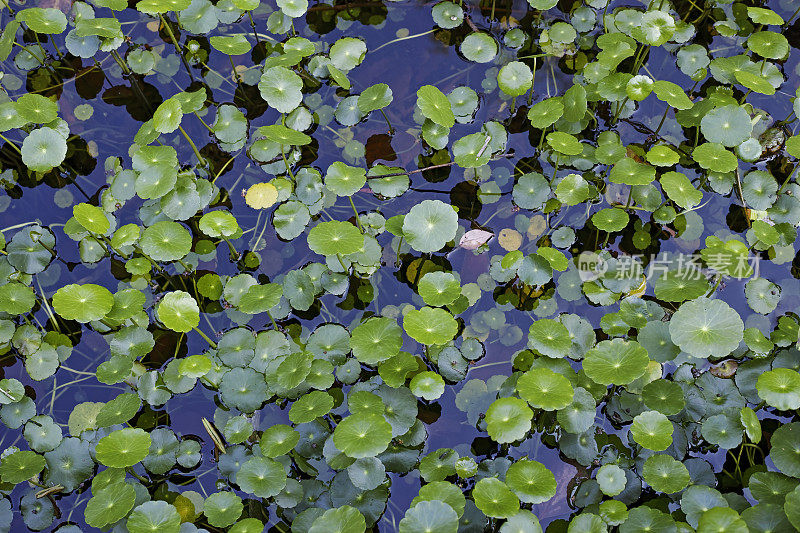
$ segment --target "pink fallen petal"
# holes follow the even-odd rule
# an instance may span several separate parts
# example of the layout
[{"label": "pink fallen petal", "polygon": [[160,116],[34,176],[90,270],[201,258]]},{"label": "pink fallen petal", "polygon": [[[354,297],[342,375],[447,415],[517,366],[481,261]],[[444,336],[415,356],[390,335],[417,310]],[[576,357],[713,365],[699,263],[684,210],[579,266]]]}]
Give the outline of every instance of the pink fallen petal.
[{"label": "pink fallen petal", "polygon": [[490,232],[478,229],[474,229],[466,232],[461,238],[458,245],[462,248],[470,250],[475,250],[493,238],[494,234]]}]

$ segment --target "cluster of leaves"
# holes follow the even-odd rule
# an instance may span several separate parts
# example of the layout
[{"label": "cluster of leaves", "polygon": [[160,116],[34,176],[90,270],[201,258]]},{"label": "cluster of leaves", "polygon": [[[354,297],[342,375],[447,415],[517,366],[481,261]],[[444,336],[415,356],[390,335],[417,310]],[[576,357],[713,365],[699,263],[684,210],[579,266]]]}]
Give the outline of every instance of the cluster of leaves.
[{"label": "cluster of leaves", "polygon": [[[791,279],[769,280],[792,260],[800,215],[800,186],[792,180],[800,161],[800,137],[789,133],[800,99],[785,98],[789,116],[779,121],[765,107],[788,90],[784,70],[791,51],[780,9],[715,0],[616,6],[605,0],[574,2],[567,11],[555,0],[530,0],[521,21],[494,3],[482,27],[473,20],[485,8],[440,1],[431,8],[436,43],[451,45],[485,76],[478,88],[444,81],[406,89],[414,111],[400,111],[390,84],[377,81],[357,91],[358,68],[373,54],[351,24],[383,22],[387,7],[309,6],[305,0],[219,0],[75,1],[68,12],[37,6],[19,9],[0,35],[0,59],[28,78],[24,89],[3,78],[7,96],[0,105],[4,187],[42,182],[81,191],[77,153],[90,151],[72,120],[91,117],[93,107],[68,110],[62,97],[65,75],[106,78],[100,62],[110,57],[109,75],[124,81],[104,102],[123,105],[138,124],[104,160],[105,182],[58,223],[16,223],[0,232],[0,349],[18,373],[0,380],[0,420],[17,439],[0,454],[0,532],[11,530],[16,513],[30,530],[81,531],[81,526],[132,533],[214,531],[358,532],[395,529],[404,533],[498,531],[789,531],[800,526],[799,317],[783,296],[799,286]],[[449,391],[465,420],[451,447],[432,449],[430,435]],[[74,374],[104,390],[109,401],[78,401],[61,417],[54,401]],[[394,165],[392,116],[419,149],[416,169]],[[440,183],[460,168],[449,203],[410,186],[415,175]],[[201,413],[203,436],[179,431],[171,418],[188,404]],[[698,258],[697,268],[653,268],[657,256],[689,251]],[[101,360],[80,371],[72,363],[100,338],[108,347]],[[400,517],[392,500],[404,478],[420,486]],[[236,166],[249,184],[241,200],[218,180]],[[323,131],[333,132],[341,152],[317,169]],[[268,269],[267,257],[291,257],[296,247],[301,258],[295,267]],[[157,46],[124,32],[140,22],[156,34]],[[564,460],[549,466],[534,459],[540,447],[557,449]],[[347,34],[330,42],[314,37],[336,27]],[[163,99],[146,77],[159,79],[171,95]],[[362,145],[357,133],[387,125]],[[482,207],[497,203],[495,214],[479,224]],[[66,284],[61,265],[84,273]],[[452,266],[455,253],[466,255],[462,272]],[[222,57],[230,76],[212,69]],[[710,50],[711,36],[727,44]]]}]

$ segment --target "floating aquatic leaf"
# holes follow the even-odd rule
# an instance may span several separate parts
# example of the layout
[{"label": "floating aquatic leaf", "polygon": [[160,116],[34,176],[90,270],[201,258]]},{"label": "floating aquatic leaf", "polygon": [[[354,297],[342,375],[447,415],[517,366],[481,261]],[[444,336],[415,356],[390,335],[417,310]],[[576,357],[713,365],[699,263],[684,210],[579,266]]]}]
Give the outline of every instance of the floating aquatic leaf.
[{"label": "floating aquatic leaf", "polygon": [[626,341],[622,339],[603,340],[585,354],[583,362],[583,368],[589,378],[598,383],[604,385],[616,384],[621,385],[627,384],[644,374],[650,361],[647,350],[635,341]]},{"label": "floating aquatic leaf", "polygon": [[624,490],[626,483],[625,471],[617,465],[613,464],[607,464],[600,467],[597,472],[595,477],[602,492],[608,496],[615,496],[619,494]]},{"label": "floating aquatic leaf", "polygon": [[130,420],[139,410],[141,406],[141,401],[137,395],[132,393],[123,393],[118,396],[104,405],[96,415],[96,423],[98,427],[107,427],[126,422]]},{"label": "floating aquatic leaf", "polygon": [[486,412],[487,432],[492,439],[500,443],[509,443],[521,439],[530,430],[533,413],[525,401],[512,397],[498,399],[491,404]]},{"label": "floating aquatic leaf", "polygon": [[170,98],[160,104],[153,114],[153,126],[156,131],[162,133],[171,133],[179,128],[183,115],[181,103],[178,99]]},{"label": "floating aquatic leaf", "polygon": [[661,46],[671,39],[676,29],[675,19],[668,12],[657,10],[649,10],[642,15],[640,23],[634,27],[633,36],[639,40],[652,46]]},{"label": "floating aquatic leaf", "polygon": [[464,18],[464,13],[462,8],[460,5],[447,1],[443,1],[434,5],[431,11],[432,17],[435,23],[440,27],[444,29],[452,29],[461,25]]},{"label": "floating aquatic leaf", "polygon": [[560,98],[549,98],[532,106],[528,112],[528,117],[533,127],[541,129],[547,128],[553,124],[563,115],[565,108]]},{"label": "floating aquatic leaf", "polygon": [[295,18],[303,16],[306,12],[308,8],[308,4],[307,0],[280,0],[277,4],[283,13],[290,17]]},{"label": "floating aquatic leaf", "polygon": [[150,435],[142,429],[136,428],[126,428],[115,431],[104,437],[98,443],[95,451],[98,461],[106,466],[116,468],[125,468],[134,465],[146,457],[149,452],[151,441]]},{"label": "floating aquatic leaf", "polygon": [[363,235],[359,232],[358,228],[347,222],[337,221],[333,220],[320,223],[310,230],[308,236],[308,243],[311,250],[322,255],[348,255],[358,252],[363,245],[364,241]]},{"label": "floating aquatic leaf", "polygon": [[420,109],[423,115],[441,126],[448,128],[452,127],[455,123],[455,119],[450,102],[444,94],[437,88],[431,85],[426,85],[417,90],[417,105]]},{"label": "floating aquatic leaf", "polygon": [[450,304],[461,295],[461,285],[453,274],[444,272],[430,272],[423,275],[419,282],[418,290],[425,303],[432,306],[441,306]]},{"label": "floating aquatic leaf", "polygon": [[610,180],[615,183],[630,185],[646,185],[652,182],[655,178],[655,168],[638,162],[628,157],[624,158],[613,167],[609,176]]},{"label": "floating aquatic leaf", "polygon": [[46,8],[36,7],[20,10],[16,15],[16,20],[27,25],[32,30],[41,34],[60,34],[67,28],[67,19],[63,12],[58,9],[51,7]]},{"label": "floating aquatic leaf", "polygon": [[210,38],[210,43],[213,48],[227,55],[234,56],[242,55],[250,52],[252,47],[245,34],[234,34],[232,35],[215,35]]},{"label": "floating aquatic leaf", "polygon": [[556,132],[547,133],[547,142],[553,150],[562,154],[572,156],[581,154],[583,150],[583,145],[573,136],[569,134],[557,131]]},{"label": "floating aquatic leaf", "polygon": [[355,508],[348,505],[344,505],[337,508],[327,510],[314,520],[309,530],[309,533],[325,533],[329,532],[342,533],[357,533],[366,530],[366,522],[362,513]]},{"label": "floating aquatic leaf", "polygon": [[0,463],[0,478],[4,483],[17,484],[34,477],[45,468],[46,462],[44,457],[32,451],[16,451],[4,457]]},{"label": "floating aquatic leaf", "polygon": [[414,395],[429,401],[437,400],[444,392],[445,388],[444,378],[434,372],[426,371],[417,374],[413,377],[409,386]]},{"label": "floating aquatic leaf", "polygon": [[512,61],[502,67],[498,73],[497,77],[498,85],[503,92],[514,97],[523,95],[531,88],[533,80],[533,75],[529,67],[524,63],[517,61]]},{"label": "floating aquatic leaf", "polygon": [[358,97],[357,104],[359,108],[363,113],[367,113],[387,107],[392,101],[393,97],[391,88],[387,84],[379,83],[366,88]]},{"label": "floating aquatic leaf", "polygon": [[191,234],[182,226],[176,222],[170,221],[160,221],[144,229],[141,236],[140,245],[143,251],[152,259],[158,261],[172,261],[184,258],[191,248]]},{"label": "floating aquatic leaf", "polygon": [[689,209],[699,204],[702,200],[703,194],[693,186],[689,179],[684,174],[677,172],[667,172],[661,176],[660,181],[662,188],[669,198],[674,201],[677,205],[685,209]]},{"label": "floating aquatic leaf", "polygon": [[701,131],[708,141],[712,143],[718,143],[730,147],[736,146],[750,138],[752,127],[749,114],[740,106],[730,105],[713,109],[704,116],[701,121]]},{"label": "floating aquatic leaf", "polygon": [[683,350],[696,357],[723,357],[727,355],[737,347],[743,338],[744,325],[738,314],[727,304],[721,300],[702,297],[684,303],[673,316],[670,321],[670,334],[673,342]]},{"label": "floating aquatic leaf", "polygon": [[275,125],[264,126],[259,128],[258,133],[268,139],[279,144],[289,146],[302,146],[312,143],[311,137],[299,131],[287,127],[281,124],[273,124]]},{"label": "floating aquatic leaf", "polygon": [[702,168],[716,172],[730,172],[736,169],[738,165],[736,155],[725,149],[723,145],[714,143],[705,143],[698,146],[692,153],[692,157]]},{"label": "floating aquatic leaf", "polygon": [[76,320],[80,322],[88,322],[101,319],[112,310],[114,302],[113,295],[104,287],[93,284],[69,284],[57,290],[53,297],[53,309],[64,318],[70,320]]},{"label": "floating aquatic leaf", "polygon": [[550,500],[556,495],[557,486],[554,474],[546,467],[537,461],[526,459],[522,459],[511,465],[506,472],[506,483],[522,502],[536,504],[540,504]]},{"label": "floating aquatic leaf", "polygon": [[657,491],[669,494],[677,492],[686,487],[690,482],[690,473],[684,464],[667,455],[654,455],[646,459],[643,470],[643,476],[646,482]]},{"label": "floating aquatic leaf", "polygon": [[789,44],[787,39],[784,35],[770,31],[760,31],[750,35],[747,41],[747,47],[754,52],[762,57],[770,59],[783,59],[789,54]]},{"label": "floating aquatic leaf", "polygon": [[492,60],[497,55],[498,49],[497,44],[489,34],[476,31],[466,36],[460,47],[461,52],[468,60],[480,63],[486,63]]},{"label": "floating aquatic leaf", "polygon": [[548,410],[556,410],[566,408],[573,400],[573,389],[569,381],[562,375],[545,368],[533,368],[520,376],[517,381],[517,390],[522,398],[526,400],[533,407]]},{"label": "floating aquatic leaf", "polygon": [[458,324],[450,313],[442,309],[428,307],[424,307],[419,310],[412,310],[407,313],[403,320],[403,327],[407,334],[415,340],[423,344],[433,345],[434,344],[443,344],[451,340],[456,334],[458,330]]},{"label": "floating aquatic leaf", "polygon": [[399,524],[399,531],[403,533],[422,533],[426,532],[449,533],[454,533],[458,531],[458,517],[455,511],[448,505],[444,502],[437,500],[431,501],[423,501],[418,503],[409,509]]},{"label": "floating aquatic leaf", "polygon": [[631,435],[636,442],[647,449],[655,451],[662,451],[669,447],[672,442],[673,426],[664,414],[656,411],[646,411],[634,417],[631,427]]},{"label": "floating aquatic leaf", "polygon": [[183,291],[174,291],[165,295],[161,300],[158,305],[157,311],[159,320],[166,326],[174,331],[181,332],[188,332],[199,325],[199,308],[196,301],[187,293]]},{"label": "floating aquatic leaf", "polygon": [[242,490],[248,494],[252,494],[260,498],[268,498],[276,496],[285,486],[287,477],[282,465],[276,461],[272,459],[260,457],[254,457],[242,465],[236,476],[237,483]]},{"label": "floating aquatic leaf", "polygon": [[607,208],[595,213],[592,217],[592,223],[600,230],[608,232],[615,232],[620,231],[626,227],[630,219],[629,215],[623,209]]},{"label": "floating aquatic leaf", "polygon": [[792,410],[800,408],[800,374],[792,369],[786,368],[776,368],[762,374],[758,377],[757,384],[758,395],[770,405],[781,410]]},{"label": "floating aquatic leaf", "polygon": [[680,110],[690,109],[693,105],[692,101],[688,97],[681,87],[671,82],[663,80],[658,80],[653,84],[653,89],[659,99]]},{"label": "floating aquatic leaf", "polygon": [[367,47],[363,40],[351,37],[345,37],[337,40],[330,48],[329,55],[333,66],[341,70],[346,72],[354,68],[362,62],[367,51]]},{"label": "floating aquatic leaf", "polygon": [[251,186],[247,191],[245,198],[247,205],[255,209],[266,209],[275,204],[279,196],[278,191],[272,183],[258,183]]},{"label": "floating aquatic leaf", "polygon": [[681,412],[685,405],[684,393],[678,384],[664,379],[658,379],[645,385],[642,391],[642,398],[646,406],[651,409],[658,411],[666,415],[675,415]]},{"label": "floating aquatic leaf", "polygon": [[403,234],[413,249],[422,252],[434,252],[438,251],[455,238],[458,225],[458,216],[451,206],[438,200],[424,200],[420,203],[415,205],[405,216],[403,224]]},{"label": "floating aquatic leaf", "polygon": [[352,167],[337,161],[329,166],[324,179],[326,188],[340,196],[351,196],[361,189],[366,184],[366,170],[359,167]]},{"label": "floating aquatic leaf", "polygon": [[282,113],[289,113],[295,109],[301,103],[302,97],[302,79],[295,73],[286,67],[280,66],[274,66],[265,70],[260,79],[258,86],[261,95],[271,107]]},{"label": "floating aquatic leaf", "polygon": [[203,512],[211,525],[218,527],[226,527],[231,525],[237,521],[241,515],[243,508],[243,504],[240,497],[232,492],[217,492],[207,497],[203,505]]},{"label": "floating aquatic leaf", "polygon": [[21,151],[23,163],[32,171],[43,172],[48,171],[60,165],[64,160],[67,153],[67,145],[66,138],[57,131],[48,127],[43,127],[33,131],[23,140]]},{"label": "floating aquatic leaf", "polygon": [[519,509],[519,500],[515,494],[511,491],[507,485],[497,478],[488,477],[480,480],[475,484],[472,493],[476,506],[485,514],[490,517],[497,518],[508,518],[516,513]]},{"label": "floating aquatic leaf", "polygon": [[654,83],[650,76],[638,75],[628,80],[626,87],[626,93],[629,98],[636,101],[641,101],[648,97],[651,93],[653,88]]},{"label": "floating aquatic leaf", "polygon": [[375,456],[386,449],[392,437],[391,427],[382,416],[372,413],[366,413],[358,416],[350,416],[342,420],[336,427],[333,433],[333,441],[337,448],[349,457],[358,458]]}]

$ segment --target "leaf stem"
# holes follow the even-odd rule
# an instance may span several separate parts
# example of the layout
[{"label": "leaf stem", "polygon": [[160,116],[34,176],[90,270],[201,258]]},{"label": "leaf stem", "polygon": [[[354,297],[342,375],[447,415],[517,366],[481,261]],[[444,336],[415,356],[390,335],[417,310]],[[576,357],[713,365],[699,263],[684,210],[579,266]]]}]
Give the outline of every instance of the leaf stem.
[{"label": "leaf stem", "polygon": [[622,110],[629,99],[630,98],[626,96],[623,100],[619,105],[611,122],[611,125],[614,125],[616,123],[619,116]]},{"label": "leaf stem", "polygon": [[355,206],[353,201],[352,196],[348,196],[348,199],[353,210],[355,215],[355,217],[359,230],[363,235],[364,231],[360,222],[360,219],[359,214]]},{"label": "leaf stem", "polygon": [[794,19],[800,12],[800,7],[797,8],[797,9],[784,24],[783,27],[788,27]]},{"label": "leaf stem", "polygon": [[785,188],[789,183],[792,177],[800,164],[800,159],[794,166],[790,172],[787,177],[781,185],[776,194],[779,195],[782,193]]},{"label": "leaf stem", "polygon": [[276,321],[269,311],[268,309],[266,312],[272,323],[274,330],[278,331],[279,329]]},{"label": "leaf stem", "polygon": [[4,140],[7,143],[11,145],[20,155],[21,153],[21,149],[12,141],[4,136],[5,135],[0,134],[0,139]]},{"label": "leaf stem", "polygon": [[200,153],[197,147],[193,141],[183,127],[179,124],[178,128],[189,143],[195,155],[198,159],[201,166],[206,166],[207,162]]},{"label": "leaf stem", "polygon": [[384,108],[380,108],[379,110],[384,119],[388,125],[389,131],[388,130],[389,135],[394,135],[395,131],[395,130],[389,120],[389,119],[383,109]]},{"label": "leaf stem", "polygon": [[223,240],[227,243],[232,260],[233,259],[237,259],[240,255],[233,244],[228,238],[223,236]]},{"label": "leaf stem", "polygon": [[139,475],[130,467],[126,469],[128,473],[129,473],[142,483],[145,484],[149,484],[150,480],[147,479],[142,476]]},{"label": "leaf stem", "polygon": [[283,159],[288,175],[289,174],[293,181],[296,181],[290,166],[286,157],[284,149],[284,145],[281,145],[281,155]]},{"label": "leaf stem", "polygon": [[110,54],[115,61],[120,67],[124,73],[130,75],[131,72],[127,65],[124,61],[119,55],[116,50],[110,50]]},{"label": "leaf stem", "polygon": [[163,14],[159,13],[159,17],[167,32],[174,46],[176,51],[181,59],[183,64],[187,71],[189,75],[191,80],[194,81],[194,78],[189,65],[175,36],[170,25],[164,18]]},{"label": "leaf stem", "polygon": [[217,348],[217,344],[213,341],[203,332],[197,326],[193,326],[193,330],[197,332],[209,345],[211,348],[215,349]]}]

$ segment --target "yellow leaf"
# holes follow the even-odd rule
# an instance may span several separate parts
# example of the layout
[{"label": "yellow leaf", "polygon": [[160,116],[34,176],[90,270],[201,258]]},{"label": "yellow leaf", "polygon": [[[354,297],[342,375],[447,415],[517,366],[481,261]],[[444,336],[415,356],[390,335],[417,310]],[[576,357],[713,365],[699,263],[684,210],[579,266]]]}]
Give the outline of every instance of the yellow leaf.
[{"label": "yellow leaf", "polygon": [[178,495],[173,503],[174,507],[178,510],[182,523],[187,522],[193,522],[197,515],[195,509],[193,502],[187,497],[182,495]]},{"label": "yellow leaf", "polygon": [[532,240],[537,238],[544,233],[547,226],[546,219],[541,215],[538,214],[531,217],[529,226],[527,232],[528,237]]},{"label": "yellow leaf", "polygon": [[251,186],[247,191],[245,197],[245,201],[248,206],[255,209],[265,209],[274,205],[278,197],[278,192],[275,186],[270,183],[258,183]]},{"label": "yellow leaf", "polygon": [[647,284],[647,278],[644,276],[642,276],[642,281],[640,285],[636,288],[632,290],[625,295],[627,297],[641,297],[645,293]]},{"label": "yellow leaf", "polygon": [[501,230],[498,236],[498,240],[501,247],[507,251],[511,251],[518,250],[522,243],[523,238],[521,234],[515,230],[510,228],[506,228]]}]

